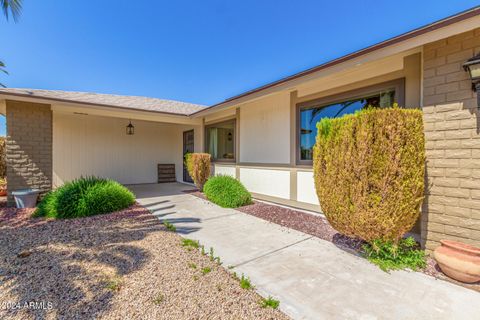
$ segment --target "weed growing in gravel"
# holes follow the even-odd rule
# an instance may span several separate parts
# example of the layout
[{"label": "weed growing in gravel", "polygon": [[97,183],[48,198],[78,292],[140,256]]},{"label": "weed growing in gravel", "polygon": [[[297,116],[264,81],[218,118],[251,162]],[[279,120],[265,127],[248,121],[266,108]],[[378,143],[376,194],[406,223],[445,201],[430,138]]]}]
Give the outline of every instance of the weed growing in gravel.
[{"label": "weed growing in gravel", "polygon": [[108,280],[107,281],[105,287],[110,290],[113,291],[117,292],[120,291],[121,287],[123,286],[123,282],[121,278],[119,277],[115,277]]},{"label": "weed growing in gravel", "polygon": [[253,284],[252,286],[251,282],[249,278],[244,276],[244,274],[243,273],[240,279],[240,287],[243,289],[250,290],[248,289],[253,289]]},{"label": "weed growing in gravel", "polygon": [[155,305],[160,305],[164,300],[164,296],[162,294],[158,294],[153,301]]},{"label": "weed growing in gravel", "polygon": [[189,248],[193,248],[198,249],[199,247],[199,241],[194,240],[185,238],[183,238],[182,241],[182,246]]},{"label": "weed growing in gravel", "polygon": [[175,232],[176,232],[176,227],[171,223],[167,220],[163,220],[162,222],[165,227],[166,227],[168,231]]},{"label": "weed growing in gravel", "polygon": [[197,265],[194,263],[190,263],[189,266],[190,268],[195,269],[197,268]]},{"label": "weed growing in gravel", "polygon": [[260,304],[262,308],[265,308],[270,307],[274,309],[277,309],[280,303],[279,301],[274,299],[270,296],[267,299],[263,298],[260,300]]},{"label": "weed growing in gravel", "polygon": [[194,275],[193,278],[194,281],[197,281],[199,279],[197,275]]},{"label": "weed growing in gravel", "polygon": [[218,263],[218,264],[222,264],[220,259],[221,258],[217,256],[217,258],[214,254],[214,250],[213,247],[210,247],[210,251],[209,254],[210,260],[213,262],[214,261]]},{"label": "weed growing in gravel", "polygon": [[210,251],[209,253],[211,262],[212,261],[214,261],[215,257],[214,255],[214,251],[213,247],[210,247]]},{"label": "weed growing in gravel", "polygon": [[226,268],[231,269],[235,268],[235,266],[231,265],[230,265]]},{"label": "weed growing in gravel", "polygon": [[203,267],[201,271],[203,275],[205,275],[211,272],[211,268],[209,267],[205,267],[204,269]]}]

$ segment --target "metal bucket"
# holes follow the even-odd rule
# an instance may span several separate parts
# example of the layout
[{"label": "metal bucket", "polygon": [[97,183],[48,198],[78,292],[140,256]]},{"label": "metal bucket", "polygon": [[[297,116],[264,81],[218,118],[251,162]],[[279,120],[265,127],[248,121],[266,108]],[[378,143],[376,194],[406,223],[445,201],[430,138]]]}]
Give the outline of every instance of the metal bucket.
[{"label": "metal bucket", "polygon": [[23,189],[19,190],[16,190],[11,193],[14,197],[16,203],[16,207],[19,208],[32,208],[36,206],[38,195],[40,191],[41,190],[35,189]]}]

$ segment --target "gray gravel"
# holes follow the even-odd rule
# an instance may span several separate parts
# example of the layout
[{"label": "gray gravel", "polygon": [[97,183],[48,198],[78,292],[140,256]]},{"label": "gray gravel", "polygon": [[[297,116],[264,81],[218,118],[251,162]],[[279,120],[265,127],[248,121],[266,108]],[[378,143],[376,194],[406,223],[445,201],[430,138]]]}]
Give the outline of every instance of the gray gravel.
[{"label": "gray gravel", "polygon": [[[196,250],[189,250],[181,246],[181,236],[168,231],[143,207],[136,205],[130,209],[112,214],[87,218],[66,220],[30,219],[31,210],[18,211],[4,208],[0,208],[0,319],[208,319],[289,319],[278,310],[260,308],[260,296],[253,291],[241,289],[237,281],[225,269]],[[212,272],[202,275],[201,268],[210,267]],[[29,308],[25,308],[24,302],[37,302]],[[12,302],[17,307],[23,308],[12,309]]]}]

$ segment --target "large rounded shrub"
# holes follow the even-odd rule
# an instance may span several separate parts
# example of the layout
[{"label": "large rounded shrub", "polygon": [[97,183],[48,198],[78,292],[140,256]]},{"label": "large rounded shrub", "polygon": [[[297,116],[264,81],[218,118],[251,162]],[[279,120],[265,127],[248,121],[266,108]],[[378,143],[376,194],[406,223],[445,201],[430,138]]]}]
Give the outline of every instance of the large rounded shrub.
[{"label": "large rounded shrub", "polygon": [[218,175],[208,179],[204,186],[204,192],[208,200],[222,207],[230,208],[234,208],[246,205],[251,203],[252,199],[251,195],[241,183],[241,182],[231,176],[223,175]]},{"label": "large rounded shrub", "polygon": [[359,238],[369,242],[377,239],[397,242],[404,234],[410,230],[418,219],[424,192],[424,169],[425,158],[422,114],[420,110],[402,109],[397,107],[386,109],[366,109],[355,114],[333,119],[323,119],[317,125],[318,131],[314,153],[314,177],[316,189],[322,210],[332,226],[341,233]]},{"label": "large rounded shrub", "polygon": [[119,183],[112,180],[92,177],[81,178],[65,184],[57,189],[47,194],[38,205],[35,216],[42,216],[56,218],[71,218],[82,217],[113,212],[126,208],[135,202],[134,195],[125,187]]}]

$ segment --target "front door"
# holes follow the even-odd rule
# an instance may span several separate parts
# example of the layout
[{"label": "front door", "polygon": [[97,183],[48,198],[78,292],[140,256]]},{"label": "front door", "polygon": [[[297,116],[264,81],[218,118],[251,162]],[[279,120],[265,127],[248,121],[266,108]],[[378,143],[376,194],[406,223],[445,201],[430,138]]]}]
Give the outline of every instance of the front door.
[{"label": "front door", "polygon": [[[194,152],[194,130],[191,130],[183,132],[183,156],[185,156],[185,154]],[[183,181],[186,182],[193,183],[193,181],[188,172],[184,162],[183,167]]]}]

